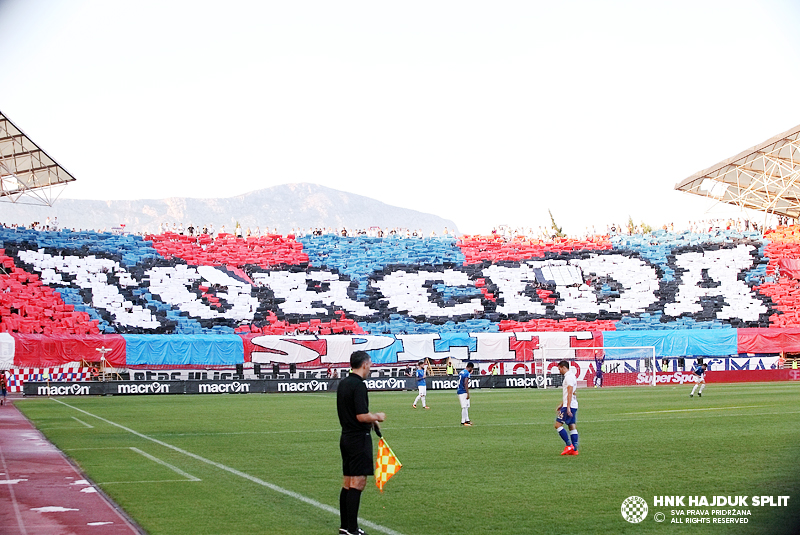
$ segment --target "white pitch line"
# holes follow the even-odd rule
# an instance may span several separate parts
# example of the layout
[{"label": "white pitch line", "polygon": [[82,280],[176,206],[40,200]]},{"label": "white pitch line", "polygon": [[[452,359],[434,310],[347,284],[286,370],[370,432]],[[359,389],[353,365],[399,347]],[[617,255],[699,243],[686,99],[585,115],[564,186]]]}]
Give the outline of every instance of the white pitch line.
[{"label": "white pitch line", "polygon": [[[337,516],[340,514],[339,510],[328,505],[268,482],[256,477],[182,449],[178,447],[143,434],[122,425],[73,406],[54,398],[49,399],[67,407],[121,429],[134,435],[173,450],[189,457],[265,487]],[[359,518],[359,522],[370,529],[390,535],[403,535],[396,531],[378,524]]]},{"label": "white pitch line", "polygon": [[728,410],[748,408],[761,408],[768,407],[774,405],[755,405],[753,406],[744,406],[722,407],[713,407],[699,408],[683,409],[663,410],[653,411],[637,412],[623,413],[626,415],[653,414],[660,413],[685,412],[698,411],[723,410]]},{"label": "white pitch line", "polygon": [[75,417],[71,417],[75,420],[88,428],[93,428],[95,427]]},{"label": "white pitch line", "polygon": [[130,447],[130,451],[131,450],[141,455],[150,460],[168,468],[172,470],[178,474],[184,477],[189,481],[200,481],[202,480],[170,464],[135,447]]}]

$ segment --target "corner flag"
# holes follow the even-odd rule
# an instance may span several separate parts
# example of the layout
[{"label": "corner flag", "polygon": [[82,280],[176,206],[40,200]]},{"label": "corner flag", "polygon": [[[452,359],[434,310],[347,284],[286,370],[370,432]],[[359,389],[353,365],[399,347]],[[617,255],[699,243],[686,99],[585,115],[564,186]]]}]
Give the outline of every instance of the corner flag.
[{"label": "corner flag", "polygon": [[402,465],[397,458],[389,446],[385,439],[381,438],[378,445],[378,452],[375,470],[375,476],[376,484],[382,493],[385,484],[394,474],[398,472]]}]

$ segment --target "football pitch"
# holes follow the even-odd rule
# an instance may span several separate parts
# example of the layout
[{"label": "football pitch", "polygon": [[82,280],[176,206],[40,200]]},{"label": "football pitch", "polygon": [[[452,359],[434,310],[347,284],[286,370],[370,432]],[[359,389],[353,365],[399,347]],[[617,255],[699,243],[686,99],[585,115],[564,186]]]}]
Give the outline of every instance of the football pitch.
[{"label": "football pitch", "polygon": [[[470,414],[474,427],[461,427],[458,401],[454,392],[428,392],[429,410],[411,409],[416,392],[370,393],[370,409],[387,413],[384,434],[403,466],[380,494],[370,477],[360,505],[361,526],[368,534],[423,535],[428,534],[793,533],[800,524],[800,447],[800,383],[708,384],[702,398],[689,399],[690,386],[629,387],[579,390],[580,456],[560,456],[564,445],[552,426],[562,390],[473,390]],[[275,394],[33,398],[14,402],[35,425],[150,534],[336,534],[339,526],[338,503],[341,475],[335,393]],[[641,496],[650,505],[647,517],[639,523],[628,523],[621,514],[622,503],[630,496]],[[748,507],[690,506],[688,497],[747,496]],[[753,496],[790,496],[787,507],[749,505]],[[685,496],[684,506],[654,506],[653,496]],[[747,523],[712,523],[718,509],[738,511],[725,516]]]}]

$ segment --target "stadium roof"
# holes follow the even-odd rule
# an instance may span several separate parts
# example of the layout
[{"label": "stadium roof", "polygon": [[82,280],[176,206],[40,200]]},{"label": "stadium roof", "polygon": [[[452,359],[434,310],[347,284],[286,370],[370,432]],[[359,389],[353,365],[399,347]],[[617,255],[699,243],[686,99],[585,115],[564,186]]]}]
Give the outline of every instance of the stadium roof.
[{"label": "stadium roof", "polygon": [[24,204],[45,204],[51,207],[66,184],[76,179],[39,147],[0,111],[0,200]]},{"label": "stadium roof", "polygon": [[800,125],[762,143],[695,174],[675,185],[675,189],[715,199],[720,202],[794,218],[800,218]]}]

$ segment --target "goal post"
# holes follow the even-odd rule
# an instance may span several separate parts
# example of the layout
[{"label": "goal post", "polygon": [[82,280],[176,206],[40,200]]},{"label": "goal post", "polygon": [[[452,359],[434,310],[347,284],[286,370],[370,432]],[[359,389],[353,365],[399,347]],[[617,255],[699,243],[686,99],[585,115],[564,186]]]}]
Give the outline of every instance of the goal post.
[{"label": "goal post", "polygon": [[654,346],[607,347],[603,346],[590,346],[586,347],[542,347],[534,353],[534,368],[538,387],[543,388],[561,385],[557,364],[563,360],[568,361],[575,369],[579,381],[585,381],[587,387],[622,386],[656,386],[656,355]]}]

